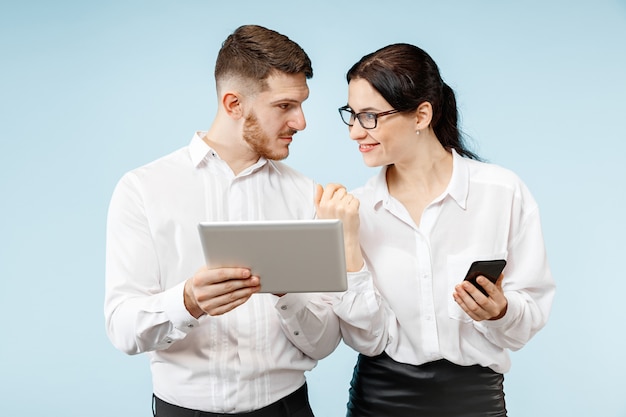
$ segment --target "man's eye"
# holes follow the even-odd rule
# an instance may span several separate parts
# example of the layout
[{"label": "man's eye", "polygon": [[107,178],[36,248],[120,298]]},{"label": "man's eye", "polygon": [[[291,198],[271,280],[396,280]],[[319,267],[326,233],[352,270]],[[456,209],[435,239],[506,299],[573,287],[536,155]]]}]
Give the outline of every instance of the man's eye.
[{"label": "man's eye", "polygon": [[290,108],[290,104],[286,103],[282,104],[279,104],[279,108],[284,109],[282,110],[286,110]]}]

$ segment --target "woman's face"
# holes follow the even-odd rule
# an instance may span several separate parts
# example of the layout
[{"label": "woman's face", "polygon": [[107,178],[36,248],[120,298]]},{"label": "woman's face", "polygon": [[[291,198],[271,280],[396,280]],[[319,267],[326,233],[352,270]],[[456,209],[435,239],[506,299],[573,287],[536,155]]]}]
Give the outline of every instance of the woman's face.
[{"label": "woman's face", "polygon": [[[351,139],[357,142],[365,164],[372,167],[395,164],[412,157],[417,141],[416,132],[416,120],[413,113],[397,113],[381,116],[377,120],[377,126],[372,129],[364,129],[358,120],[354,120],[353,126],[349,127]],[[392,110],[391,105],[364,79],[358,78],[350,81],[348,88],[348,105],[355,114],[365,112],[378,113]]]}]

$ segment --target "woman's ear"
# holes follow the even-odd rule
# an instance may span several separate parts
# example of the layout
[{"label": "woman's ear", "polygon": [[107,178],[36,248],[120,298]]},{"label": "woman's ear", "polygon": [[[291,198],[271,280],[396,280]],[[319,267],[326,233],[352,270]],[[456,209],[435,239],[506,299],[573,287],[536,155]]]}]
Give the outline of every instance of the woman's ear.
[{"label": "woman's ear", "polygon": [[222,97],[222,105],[227,115],[235,120],[243,117],[243,107],[241,99],[239,94],[231,92],[226,92]]},{"label": "woman's ear", "polygon": [[431,123],[433,115],[432,107],[431,103],[426,101],[420,104],[417,109],[415,113],[416,117],[416,121],[415,130],[418,131],[425,129],[429,127]]}]

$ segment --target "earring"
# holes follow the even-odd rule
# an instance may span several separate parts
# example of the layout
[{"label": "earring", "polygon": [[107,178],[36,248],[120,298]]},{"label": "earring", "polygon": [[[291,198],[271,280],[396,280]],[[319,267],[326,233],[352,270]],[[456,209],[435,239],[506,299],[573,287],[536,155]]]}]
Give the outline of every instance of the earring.
[{"label": "earring", "polygon": [[416,135],[418,135],[419,137],[420,131],[418,130],[416,130]]}]

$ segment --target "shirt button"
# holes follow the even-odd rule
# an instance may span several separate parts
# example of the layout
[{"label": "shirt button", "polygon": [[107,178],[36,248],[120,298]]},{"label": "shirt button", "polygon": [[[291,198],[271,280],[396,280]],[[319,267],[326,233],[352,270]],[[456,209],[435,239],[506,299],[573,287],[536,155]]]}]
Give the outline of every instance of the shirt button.
[{"label": "shirt button", "polygon": [[294,331],[294,335],[298,336],[300,333],[299,331]]},{"label": "shirt button", "polygon": [[166,342],[166,343],[171,344],[172,342],[172,340],[171,339],[167,339]]},{"label": "shirt button", "polygon": [[189,328],[193,328],[194,326],[194,324],[188,324],[187,327]]},{"label": "shirt button", "polygon": [[287,305],[282,305],[281,308],[283,310],[287,310],[288,306],[287,308]]}]

